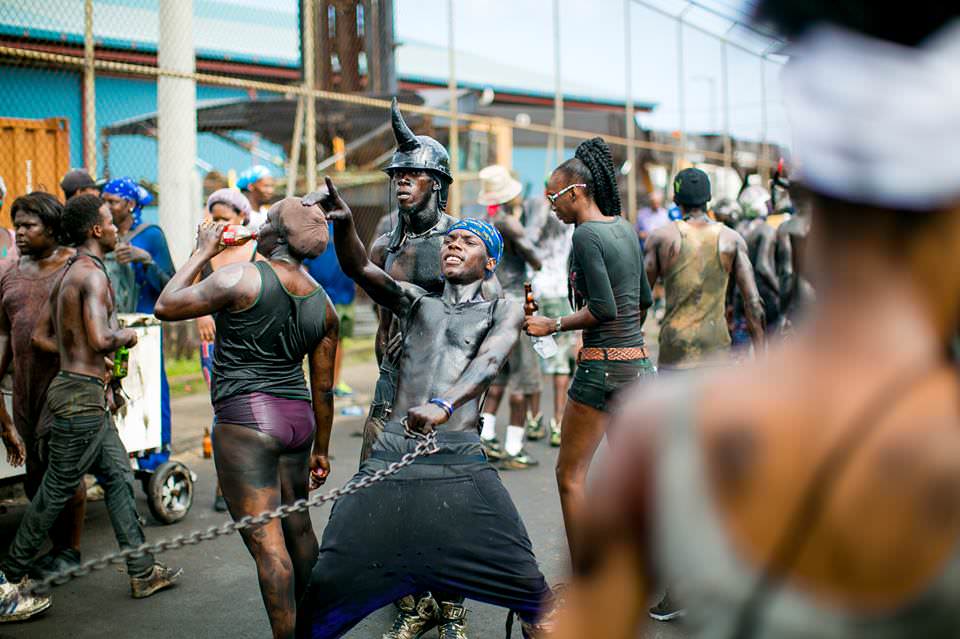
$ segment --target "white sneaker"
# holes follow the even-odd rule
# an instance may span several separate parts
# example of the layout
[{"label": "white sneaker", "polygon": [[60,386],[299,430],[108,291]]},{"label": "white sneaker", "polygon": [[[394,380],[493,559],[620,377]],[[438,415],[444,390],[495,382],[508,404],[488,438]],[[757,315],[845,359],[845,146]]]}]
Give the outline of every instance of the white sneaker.
[{"label": "white sneaker", "polygon": [[23,621],[40,613],[50,607],[52,600],[50,596],[32,594],[28,593],[33,583],[26,577],[22,578],[20,582],[15,584],[9,582],[0,574],[0,623],[9,622]]}]

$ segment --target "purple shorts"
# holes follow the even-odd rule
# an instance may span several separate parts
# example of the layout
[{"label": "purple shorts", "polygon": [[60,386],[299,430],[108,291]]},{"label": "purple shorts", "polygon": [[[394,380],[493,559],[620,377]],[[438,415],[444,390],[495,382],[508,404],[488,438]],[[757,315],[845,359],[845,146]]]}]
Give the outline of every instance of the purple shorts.
[{"label": "purple shorts", "polygon": [[315,427],[315,418],[311,403],[305,400],[282,398],[259,392],[229,397],[216,403],[214,407],[216,423],[234,424],[250,428],[269,435],[277,440],[287,449],[298,449],[313,438]]}]

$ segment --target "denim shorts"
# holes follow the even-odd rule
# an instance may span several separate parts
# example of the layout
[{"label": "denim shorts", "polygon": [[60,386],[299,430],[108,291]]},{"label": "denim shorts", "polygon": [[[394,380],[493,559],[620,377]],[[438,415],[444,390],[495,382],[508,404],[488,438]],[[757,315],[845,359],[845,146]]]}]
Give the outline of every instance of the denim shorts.
[{"label": "denim shorts", "polygon": [[656,369],[648,358],[625,361],[582,361],[576,368],[568,393],[569,399],[603,412],[609,412],[612,401],[621,388],[629,385],[642,377],[656,375]]}]

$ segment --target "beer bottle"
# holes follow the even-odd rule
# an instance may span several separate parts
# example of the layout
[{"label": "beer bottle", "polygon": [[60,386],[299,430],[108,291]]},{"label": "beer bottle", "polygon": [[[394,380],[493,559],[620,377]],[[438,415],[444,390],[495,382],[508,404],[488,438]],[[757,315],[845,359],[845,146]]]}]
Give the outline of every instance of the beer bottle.
[{"label": "beer bottle", "polygon": [[224,228],[220,241],[220,245],[228,247],[242,245],[249,241],[257,239],[257,232],[249,227],[241,225],[229,225]]},{"label": "beer bottle", "polygon": [[113,371],[113,378],[118,380],[126,377],[128,373],[129,353],[129,349],[125,346],[121,346],[116,351],[114,356]]},{"label": "beer bottle", "polygon": [[209,428],[205,427],[203,431],[202,448],[202,452],[203,458],[207,459],[212,458],[213,453],[212,446],[212,439]]},{"label": "beer bottle", "polygon": [[540,309],[534,297],[531,282],[525,282],[524,286],[525,296],[524,312],[526,317],[532,316]]}]

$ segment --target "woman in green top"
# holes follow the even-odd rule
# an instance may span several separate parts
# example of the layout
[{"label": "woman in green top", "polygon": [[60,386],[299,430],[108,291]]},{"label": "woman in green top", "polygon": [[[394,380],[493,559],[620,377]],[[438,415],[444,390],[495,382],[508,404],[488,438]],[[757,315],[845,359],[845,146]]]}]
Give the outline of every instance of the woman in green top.
[{"label": "woman in green top", "polygon": [[547,196],[561,221],[576,225],[571,256],[570,281],[575,313],[556,319],[529,316],[524,328],[530,336],[544,336],[563,331],[583,330],[583,346],[569,391],[569,400],[561,425],[562,437],[557,466],[557,478],[571,558],[576,559],[576,527],[583,501],[586,476],[594,454],[605,432],[612,397],[623,387],[643,376],[655,373],[644,348],[642,326],[646,311],[652,304],[652,295],[644,273],[643,262],[634,230],[622,217],[615,170],[609,148],[600,137],[579,144],[574,157],[554,169],[547,185]]}]

